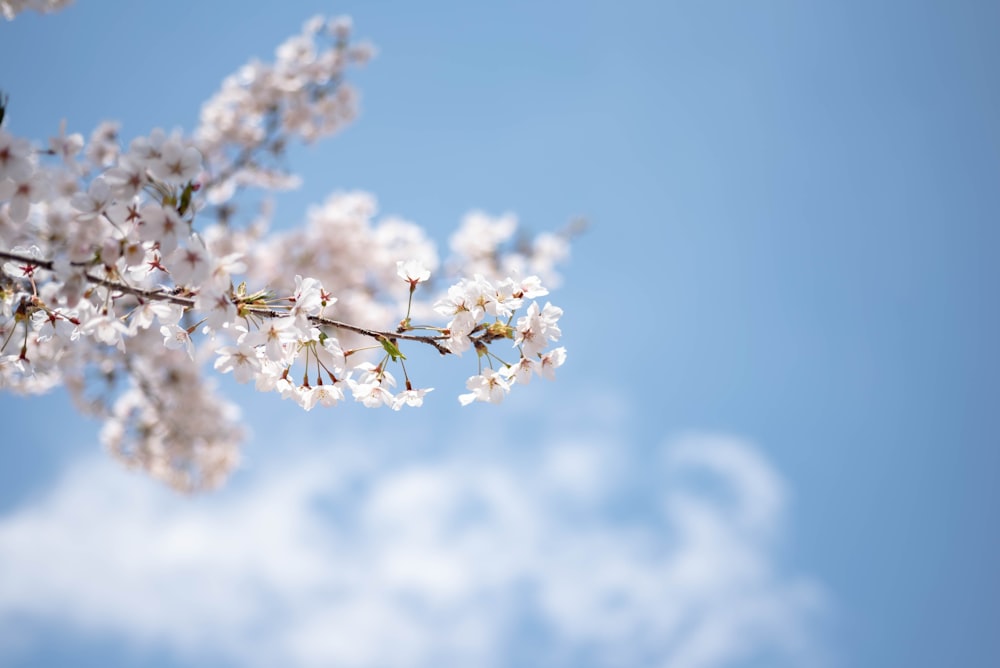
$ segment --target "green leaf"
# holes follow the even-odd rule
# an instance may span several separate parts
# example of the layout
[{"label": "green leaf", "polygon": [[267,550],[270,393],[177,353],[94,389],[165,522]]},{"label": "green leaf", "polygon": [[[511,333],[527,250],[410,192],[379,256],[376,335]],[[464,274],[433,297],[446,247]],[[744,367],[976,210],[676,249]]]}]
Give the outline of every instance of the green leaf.
[{"label": "green leaf", "polygon": [[194,191],[194,187],[192,182],[189,182],[182,191],[180,204],[178,208],[178,213],[183,216],[187,211],[191,203],[192,195]]},{"label": "green leaf", "polygon": [[393,361],[397,361],[400,359],[406,359],[394,342],[390,339],[386,337],[381,337],[379,340],[386,353],[391,357]]}]

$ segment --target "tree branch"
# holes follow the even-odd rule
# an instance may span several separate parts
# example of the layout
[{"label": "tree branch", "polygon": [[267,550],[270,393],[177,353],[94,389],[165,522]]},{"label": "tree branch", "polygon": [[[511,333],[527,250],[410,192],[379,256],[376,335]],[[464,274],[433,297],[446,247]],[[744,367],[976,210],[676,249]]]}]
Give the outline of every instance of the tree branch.
[{"label": "tree branch", "polygon": [[[412,341],[432,346],[442,355],[451,354],[449,350],[439,342],[448,339],[443,335],[427,336],[375,330],[319,316],[309,316],[308,319],[315,324],[337,328],[349,331],[378,340],[384,339]],[[140,298],[152,301],[163,301],[191,308],[195,306],[194,298],[170,294],[162,290],[150,290],[133,287],[123,283],[103,278],[84,272],[84,277],[88,282]],[[54,272],[54,262],[0,249],[0,259],[21,263],[25,266],[34,266]],[[258,308],[244,302],[233,302],[237,306],[242,306],[252,313],[271,318],[287,317],[288,313],[268,308]],[[87,266],[91,263],[75,262],[71,266]]]}]

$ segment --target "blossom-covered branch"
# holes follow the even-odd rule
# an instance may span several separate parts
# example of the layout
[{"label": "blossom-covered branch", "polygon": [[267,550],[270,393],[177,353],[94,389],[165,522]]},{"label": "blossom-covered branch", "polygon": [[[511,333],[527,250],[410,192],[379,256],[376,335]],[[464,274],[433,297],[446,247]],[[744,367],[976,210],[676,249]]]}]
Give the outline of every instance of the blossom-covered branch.
[{"label": "blossom-covered branch", "polygon": [[365,193],[338,193],[311,211],[303,228],[269,234],[269,207],[246,196],[295,186],[296,178],[280,166],[283,149],[292,141],[312,141],[338,131],[356,115],[356,94],[345,81],[348,68],[368,62],[372,47],[352,43],[350,20],[314,18],[278,49],[273,63],[252,62],[228,79],[203,108],[200,125],[192,135],[155,130],[122,146],[116,123],[101,124],[87,140],[62,128],[43,148],[0,127],[0,388],[17,393],[39,393],[65,385],[81,409],[105,419],[101,438],[115,455],[182,490],[217,486],[237,461],[242,432],[238,411],[203,374],[206,367],[295,401],[307,410],[352,399],[369,407],[420,406],[431,388],[417,386],[411,378],[411,347],[425,345],[443,357],[475,351],[475,371],[458,400],[499,403],[514,385],[538,376],[550,378],[564,361],[558,307],[539,301],[558,280],[554,267],[567,256],[569,232],[518,238],[515,218],[469,214],[451,240],[451,257],[444,263],[421,227],[400,219],[375,220],[376,201]]}]

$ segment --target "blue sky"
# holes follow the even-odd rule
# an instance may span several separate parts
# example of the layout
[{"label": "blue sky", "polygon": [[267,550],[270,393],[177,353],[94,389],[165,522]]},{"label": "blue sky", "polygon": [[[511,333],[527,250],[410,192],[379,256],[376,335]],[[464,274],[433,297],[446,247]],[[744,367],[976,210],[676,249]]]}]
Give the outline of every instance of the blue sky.
[{"label": "blue sky", "polygon": [[[428,409],[398,416],[351,406],[306,414],[270,398],[240,394],[254,432],[246,466],[226,489],[207,499],[178,499],[100,458],[96,425],[74,415],[65,396],[0,400],[5,465],[0,470],[0,614],[0,663],[15,665],[239,665],[247,660],[241,639],[257,638],[269,658],[302,660],[314,637],[256,610],[268,599],[337,628],[366,600],[354,634],[383,646],[391,629],[408,659],[353,650],[357,665],[414,665],[503,646],[502,665],[601,665],[993,665],[1000,659],[994,620],[1000,617],[1000,540],[993,528],[1000,501],[996,298],[1000,200],[1000,84],[993,75],[1000,8],[985,2],[742,1],[485,3],[293,2],[251,13],[244,3],[140,3],[81,0],[63,13],[0,24],[0,87],[12,96],[8,130],[43,141],[65,117],[71,130],[85,133],[106,117],[122,120],[124,137],[195,124],[201,101],[250,56],[264,57],[314,13],[348,13],[380,55],[353,79],[362,91],[362,117],[339,137],[292,155],[305,186],[278,201],[278,220],[291,227],[332,190],[362,188],[378,196],[381,211],[417,221],[442,243],[467,210],[514,211],[530,230],[553,229],[584,215],[592,226],[576,243],[558,293],[569,360],[556,384],[534,385],[508,405],[461,410],[454,399],[468,370],[455,363],[433,374],[438,388]],[[484,498],[485,548],[446,521],[481,477],[498,480],[498,496]],[[255,544],[252,516],[271,492],[297,525]],[[467,575],[439,582],[369,564],[398,553]],[[720,586],[678,590],[684,555],[717,568]],[[433,598],[457,586],[431,619],[396,606],[398,592]],[[530,546],[528,553],[497,559],[499,574],[476,569],[493,540]],[[559,574],[574,572],[610,568],[606,587],[574,592]],[[383,533],[424,503],[428,534],[386,537]],[[189,626],[182,620],[200,605],[196,593],[227,568],[238,568]],[[286,562],[269,544],[307,561],[301,581],[279,571]],[[461,620],[472,620],[468,648],[441,639]],[[142,547],[172,529],[184,538],[157,544],[171,559]],[[213,533],[247,545],[221,557]],[[594,602],[610,592],[625,601],[616,615]],[[533,526],[570,546],[562,553],[531,533]],[[342,582],[325,570],[329,561],[358,574]],[[722,654],[700,660],[685,650],[709,645]],[[233,600],[243,581],[254,583],[243,609]],[[343,488],[335,471],[363,462]],[[313,585],[330,595],[320,605],[306,594]],[[116,584],[116,573],[137,562],[135,573]],[[747,559],[712,560],[728,550]],[[748,610],[742,622],[723,613]]]}]

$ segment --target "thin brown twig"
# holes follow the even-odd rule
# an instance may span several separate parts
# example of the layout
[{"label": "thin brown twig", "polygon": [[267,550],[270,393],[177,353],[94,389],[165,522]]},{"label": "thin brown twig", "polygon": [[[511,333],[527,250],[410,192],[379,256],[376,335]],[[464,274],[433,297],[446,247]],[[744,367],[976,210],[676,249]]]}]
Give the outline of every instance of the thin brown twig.
[{"label": "thin brown twig", "polygon": [[[449,350],[439,342],[448,339],[443,335],[430,336],[414,335],[369,329],[348,323],[318,316],[309,316],[308,319],[315,324],[337,328],[349,331],[378,340],[406,340],[430,345],[443,355],[451,354]],[[134,287],[115,281],[99,277],[85,272],[84,277],[88,282],[146,300],[167,302],[190,308],[195,307],[195,298],[171,294],[162,290],[150,290]],[[53,271],[54,262],[7,251],[0,250],[0,258]],[[253,314],[271,318],[286,317],[288,313],[268,308],[257,308],[249,304],[243,303],[243,307]],[[86,266],[90,263],[76,262],[71,266]]]}]

